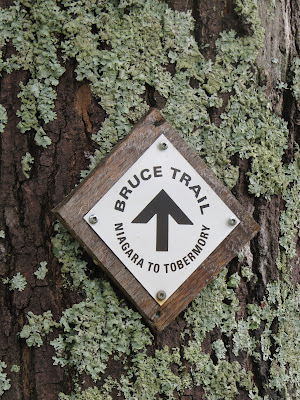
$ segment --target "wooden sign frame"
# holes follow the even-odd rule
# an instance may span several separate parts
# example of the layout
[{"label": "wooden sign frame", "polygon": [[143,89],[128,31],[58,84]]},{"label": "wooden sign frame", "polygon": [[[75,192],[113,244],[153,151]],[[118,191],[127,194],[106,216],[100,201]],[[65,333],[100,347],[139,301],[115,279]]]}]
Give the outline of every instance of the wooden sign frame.
[{"label": "wooden sign frame", "polygon": [[[252,217],[247,213],[231,193],[216,177],[200,158],[167,122],[158,110],[153,109],[135,126],[130,134],[112,150],[96,169],[89,174],[54,211],[56,216],[92,257],[104,270],[135,306],[145,319],[154,332],[162,330],[179,315],[196,296],[258,231],[259,227]],[[159,305],[153,298],[86,222],[83,217],[111,188],[162,133],[167,138],[240,220],[239,224],[213,252],[205,260],[163,305]]]}]

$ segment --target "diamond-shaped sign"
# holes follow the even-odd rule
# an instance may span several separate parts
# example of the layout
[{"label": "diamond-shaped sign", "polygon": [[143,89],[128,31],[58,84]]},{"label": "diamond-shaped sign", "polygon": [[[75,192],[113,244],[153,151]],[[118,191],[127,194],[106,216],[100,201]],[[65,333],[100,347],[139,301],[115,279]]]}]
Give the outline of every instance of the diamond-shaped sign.
[{"label": "diamond-shaped sign", "polygon": [[199,174],[162,133],[154,142],[85,216],[84,219],[157,302],[162,304],[157,293],[165,292],[164,301],[166,301],[232,231],[239,224],[239,220]]},{"label": "diamond-shaped sign", "polygon": [[225,188],[191,148],[185,142],[165,121],[157,110],[152,110],[113,151],[93,173],[88,176],[81,184],[55,211],[57,216],[76,237],[93,257],[98,261],[136,306],[154,329],[161,330],[177,316],[198,293],[258,230],[258,225],[243,209],[229,191]]}]

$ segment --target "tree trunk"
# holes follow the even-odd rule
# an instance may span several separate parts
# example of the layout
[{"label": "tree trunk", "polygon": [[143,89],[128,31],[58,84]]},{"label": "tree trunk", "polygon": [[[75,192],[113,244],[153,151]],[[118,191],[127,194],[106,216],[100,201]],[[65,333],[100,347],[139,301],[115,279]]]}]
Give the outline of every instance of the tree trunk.
[{"label": "tree trunk", "polygon": [[[0,99],[0,120],[5,126],[1,134],[0,253],[0,395],[4,399],[110,399],[227,399],[296,399],[300,397],[299,310],[299,196],[300,46],[300,7],[297,0],[262,0],[256,8],[256,1],[211,0],[125,1],[97,2],[85,0],[73,4],[68,1],[21,1],[21,5],[2,0],[0,25],[3,57]],[[163,332],[152,335],[138,313],[93,261],[57,223],[51,210],[79,183],[84,170],[90,169],[121,140],[150,107],[158,107],[167,119],[198,153],[260,225],[260,232],[200,295]]]}]

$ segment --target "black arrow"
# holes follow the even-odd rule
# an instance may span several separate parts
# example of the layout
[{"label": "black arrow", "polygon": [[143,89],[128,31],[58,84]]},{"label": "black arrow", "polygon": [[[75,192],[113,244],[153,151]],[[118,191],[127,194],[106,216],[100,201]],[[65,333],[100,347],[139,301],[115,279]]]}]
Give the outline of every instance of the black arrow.
[{"label": "black arrow", "polygon": [[156,242],[156,251],[168,251],[168,242],[169,224],[169,220],[168,216],[171,215],[174,220],[179,224],[184,225],[194,225],[190,220],[164,190],[161,190],[140,213],[131,223],[148,223],[153,216],[157,214]]}]

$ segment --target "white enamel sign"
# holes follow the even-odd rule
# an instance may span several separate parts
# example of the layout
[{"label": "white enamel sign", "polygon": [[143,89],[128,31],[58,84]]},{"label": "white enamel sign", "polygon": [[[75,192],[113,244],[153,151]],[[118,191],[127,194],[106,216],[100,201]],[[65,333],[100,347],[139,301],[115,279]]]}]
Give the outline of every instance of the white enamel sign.
[{"label": "white enamel sign", "polygon": [[160,304],[167,300],[236,227],[240,221],[182,155],[176,149],[162,134],[94,206],[83,218],[156,301]]}]

